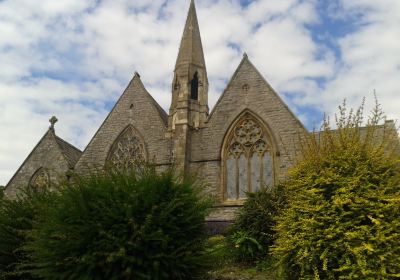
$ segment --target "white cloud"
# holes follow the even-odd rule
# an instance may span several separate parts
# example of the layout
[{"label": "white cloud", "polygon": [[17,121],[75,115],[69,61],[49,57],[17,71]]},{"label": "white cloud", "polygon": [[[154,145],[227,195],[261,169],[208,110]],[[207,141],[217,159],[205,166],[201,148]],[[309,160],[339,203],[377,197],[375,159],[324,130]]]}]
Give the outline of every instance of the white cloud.
[{"label": "white cloud", "polygon": [[[338,40],[341,54],[341,60],[334,77],[328,81],[323,92],[318,94],[320,99],[309,102],[322,107],[331,114],[335,108],[331,104],[337,104],[346,97],[349,102],[349,106],[355,107],[360,104],[363,97],[367,97],[367,112],[373,105],[373,93],[375,89],[379,101],[390,118],[398,119],[400,115],[398,111],[400,100],[399,92],[400,88],[400,2],[388,0],[382,1],[355,0],[351,1],[341,1],[343,17],[350,17],[358,14],[358,18],[353,18],[357,27],[356,31],[348,34]],[[360,11],[365,12],[360,15]]]},{"label": "white cloud", "polygon": [[[146,87],[167,112],[170,104],[170,88],[172,73],[187,12],[188,2],[179,0],[102,0],[44,0],[39,3],[35,0],[5,0],[0,3],[0,184],[5,184],[47,129],[49,116],[55,115],[60,119],[55,129],[59,135],[80,148],[84,148],[126,86],[135,71],[139,72]],[[303,121],[309,122],[310,117],[301,106],[315,106],[331,113],[342,98],[347,97],[352,104],[358,103],[375,88],[389,116],[398,118],[397,112],[400,64],[399,28],[400,2],[396,0],[375,1],[369,0],[334,1],[326,14],[318,11],[319,0],[259,0],[241,8],[239,0],[197,0],[196,2],[210,83],[209,102],[213,106],[242,58],[242,53],[247,52],[250,58],[274,88],[278,89]],[[352,21],[358,29],[341,38],[319,34],[315,34],[312,26],[322,24],[322,18],[330,15],[332,20]],[[315,35],[335,41],[342,56],[337,58],[328,44],[314,42]],[[319,82],[326,79],[326,84]]]}]

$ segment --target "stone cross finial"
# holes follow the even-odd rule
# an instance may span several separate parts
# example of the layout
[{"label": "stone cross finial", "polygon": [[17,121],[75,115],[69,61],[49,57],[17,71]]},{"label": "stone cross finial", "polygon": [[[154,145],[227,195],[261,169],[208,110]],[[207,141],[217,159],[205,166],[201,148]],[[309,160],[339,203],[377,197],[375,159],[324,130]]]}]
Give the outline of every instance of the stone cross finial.
[{"label": "stone cross finial", "polygon": [[54,130],[55,123],[59,120],[54,116],[52,116],[49,120],[49,121],[51,125],[49,128],[51,131],[55,131]]}]

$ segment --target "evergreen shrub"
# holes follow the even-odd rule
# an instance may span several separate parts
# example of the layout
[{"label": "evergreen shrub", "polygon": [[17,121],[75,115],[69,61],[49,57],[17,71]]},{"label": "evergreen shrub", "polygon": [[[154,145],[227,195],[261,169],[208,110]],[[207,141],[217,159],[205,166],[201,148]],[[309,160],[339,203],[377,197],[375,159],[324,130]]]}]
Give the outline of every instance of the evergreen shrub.
[{"label": "evergreen shrub", "polygon": [[288,202],[288,206],[279,217],[276,229],[278,237],[273,253],[286,273],[287,279],[400,279],[400,174],[398,137],[393,123],[387,122],[381,124],[384,119],[380,106],[376,105],[366,125],[363,129],[362,105],[357,111],[347,113],[345,104],[343,104],[336,119],[337,130],[332,130],[327,119],[321,132],[305,139],[302,148],[302,160],[291,171],[285,185]]},{"label": "evergreen shrub", "polygon": [[236,219],[231,229],[230,239],[232,243],[237,260],[241,262],[252,263],[265,259],[268,255],[270,246],[272,245],[275,239],[275,231],[276,217],[280,211],[285,207],[285,198],[283,189],[279,184],[271,189],[269,188],[262,188],[256,192],[247,194],[247,199],[243,206],[240,210]]},{"label": "evergreen shrub", "polygon": [[76,176],[69,185],[62,189],[56,205],[47,211],[42,213],[34,226],[32,233],[32,240],[26,247],[31,255],[32,274],[43,279],[137,279],[189,279],[201,270],[204,246],[206,241],[204,220],[210,205],[209,200],[203,197],[197,185],[190,180],[176,178],[171,171],[158,175],[152,168],[139,172],[127,173],[112,171],[101,172],[87,178]]},{"label": "evergreen shrub", "polygon": [[28,258],[27,254],[22,248],[28,241],[29,233],[32,228],[33,220],[38,214],[39,210],[47,207],[55,194],[51,194],[47,191],[37,192],[30,190],[25,190],[15,199],[4,198],[0,199],[0,279],[14,280],[19,279],[32,279],[30,274],[23,270],[19,269],[20,266],[24,266]]}]

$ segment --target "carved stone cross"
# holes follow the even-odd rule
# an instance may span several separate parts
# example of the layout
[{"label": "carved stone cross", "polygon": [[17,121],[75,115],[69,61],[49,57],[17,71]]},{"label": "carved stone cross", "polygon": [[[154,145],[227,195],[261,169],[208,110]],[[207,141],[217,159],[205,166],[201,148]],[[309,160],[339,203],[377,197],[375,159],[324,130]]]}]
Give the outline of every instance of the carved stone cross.
[{"label": "carved stone cross", "polygon": [[49,119],[50,125],[51,123],[50,130],[54,131],[54,129],[55,123],[59,120],[54,116],[53,116]]}]

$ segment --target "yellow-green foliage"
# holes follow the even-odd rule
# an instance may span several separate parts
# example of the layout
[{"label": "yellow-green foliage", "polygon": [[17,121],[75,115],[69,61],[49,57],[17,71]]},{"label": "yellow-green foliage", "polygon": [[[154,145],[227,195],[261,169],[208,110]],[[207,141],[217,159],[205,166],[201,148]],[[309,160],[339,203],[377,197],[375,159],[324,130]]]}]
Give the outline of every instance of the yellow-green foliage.
[{"label": "yellow-green foliage", "polygon": [[366,128],[361,128],[362,118],[362,105],[358,111],[347,113],[344,103],[336,119],[337,129],[332,131],[328,121],[324,122],[322,133],[313,135],[303,142],[301,161],[290,173],[286,186],[288,194],[288,206],[279,217],[276,229],[278,236],[273,253],[278,260],[289,279],[400,279],[400,173],[398,149],[398,138],[392,122],[379,125],[385,119],[378,104],[373,111]]}]

